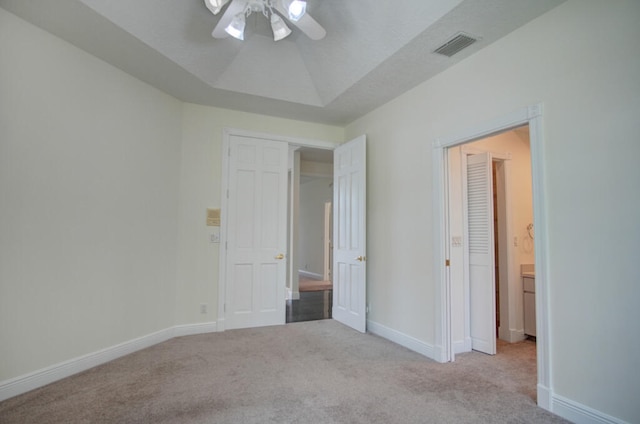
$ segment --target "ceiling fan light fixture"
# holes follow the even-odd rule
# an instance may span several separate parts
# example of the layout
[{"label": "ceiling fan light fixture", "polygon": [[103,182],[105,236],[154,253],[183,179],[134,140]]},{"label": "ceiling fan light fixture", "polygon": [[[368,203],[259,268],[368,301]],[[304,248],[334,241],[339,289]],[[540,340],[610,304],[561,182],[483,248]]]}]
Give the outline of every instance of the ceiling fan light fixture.
[{"label": "ceiling fan light fixture", "polygon": [[272,29],[274,37],[274,41],[278,41],[283,39],[290,35],[292,31],[285,23],[279,15],[272,13],[270,18],[271,24]]},{"label": "ceiling fan light fixture", "polygon": [[306,12],[306,0],[283,0],[283,3],[288,13],[288,18],[293,21],[296,22],[303,17]]},{"label": "ceiling fan light fixture", "polygon": [[246,24],[246,19],[244,13],[240,13],[235,16],[231,22],[225,29],[226,32],[233,37],[239,40],[244,40],[244,32]]},{"label": "ceiling fan light fixture", "polygon": [[223,7],[230,0],[204,0],[205,4],[210,11],[215,15],[216,15],[220,12]]},{"label": "ceiling fan light fixture", "polygon": [[326,30],[306,12],[307,1],[302,0],[204,0],[206,6],[211,12],[216,13],[225,8],[212,33],[212,37],[218,39],[225,39],[230,35],[236,39],[243,40],[246,26],[246,19],[252,14],[260,13],[269,20],[275,41],[281,40],[287,37],[292,33],[291,24],[313,40],[322,40],[326,35]]}]

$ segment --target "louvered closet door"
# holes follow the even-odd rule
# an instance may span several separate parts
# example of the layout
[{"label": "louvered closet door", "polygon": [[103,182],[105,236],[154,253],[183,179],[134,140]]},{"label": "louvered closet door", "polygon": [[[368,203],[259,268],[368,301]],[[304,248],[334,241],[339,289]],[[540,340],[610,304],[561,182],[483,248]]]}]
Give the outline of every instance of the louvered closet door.
[{"label": "louvered closet door", "polygon": [[496,354],[495,313],[495,293],[493,215],[492,159],[489,153],[468,156],[467,164],[467,201],[469,265],[470,303],[470,326],[472,345],[472,349],[489,354]]}]

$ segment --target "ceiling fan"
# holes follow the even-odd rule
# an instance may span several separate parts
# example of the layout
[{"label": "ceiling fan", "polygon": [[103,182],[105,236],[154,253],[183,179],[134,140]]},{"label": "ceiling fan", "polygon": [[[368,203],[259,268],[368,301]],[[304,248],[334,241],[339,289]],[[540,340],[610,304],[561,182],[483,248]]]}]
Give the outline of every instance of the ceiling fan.
[{"label": "ceiling fan", "polygon": [[326,36],[326,30],[306,12],[306,1],[300,0],[204,0],[206,7],[215,15],[219,14],[226,4],[230,3],[212,33],[213,37],[219,39],[225,38],[230,35],[243,41],[246,18],[253,13],[261,13],[270,21],[275,41],[279,41],[291,34],[291,29],[287,26],[282,17],[286,18],[310,38],[314,40],[320,40]]}]

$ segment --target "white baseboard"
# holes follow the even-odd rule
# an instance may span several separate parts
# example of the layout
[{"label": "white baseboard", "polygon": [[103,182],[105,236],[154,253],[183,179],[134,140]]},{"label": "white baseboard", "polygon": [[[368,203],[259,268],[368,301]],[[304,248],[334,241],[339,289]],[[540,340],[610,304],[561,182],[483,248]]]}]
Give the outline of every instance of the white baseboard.
[{"label": "white baseboard", "polygon": [[499,338],[510,343],[518,342],[527,339],[523,329],[518,330],[514,329],[510,329],[505,327],[499,327]]},{"label": "white baseboard", "polygon": [[434,360],[438,360],[436,357],[434,346],[419,340],[413,337],[389,328],[381,324],[368,320],[367,321],[367,331],[371,333],[391,341]]},{"label": "white baseboard", "polygon": [[555,394],[547,387],[538,384],[537,389],[537,400],[538,406],[574,423],[585,424],[629,424],[624,421],[603,413],[594,409],[564,397]]},{"label": "white baseboard", "polygon": [[172,328],[173,332],[173,337],[177,337],[193,335],[209,333],[218,332],[217,322],[209,322],[205,323],[191,324],[175,326]]},{"label": "white baseboard", "polygon": [[554,394],[551,399],[552,403],[551,408],[552,412],[572,422],[582,424],[629,424],[624,421],[601,412],[564,397]]},{"label": "white baseboard", "polygon": [[453,342],[453,350],[454,354],[458,354],[462,353],[471,352],[472,348],[471,342],[471,338],[466,338],[466,339]]},{"label": "white baseboard", "polygon": [[301,292],[297,291],[294,292],[289,289],[287,289],[286,300],[299,300],[300,298],[300,293]]},{"label": "white baseboard", "polygon": [[[499,331],[500,336],[499,338],[510,343],[513,343],[525,340],[526,336],[525,336],[523,331],[514,330],[510,330],[504,331],[501,327]],[[472,342],[470,337],[465,339],[452,342],[454,354],[466,353],[472,351]]]},{"label": "white baseboard", "polygon": [[176,337],[217,331],[216,322],[199,324],[183,325],[172,327],[85,355],[47,367],[31,373],[0,382],[0,401],[19,395],[62,379],[105,363]]},{"label": "white baseboard", "polygon": [[299,276],[322,281],[324,276],[323,275],[323,274],[314,273],[309,271],[303,270],[298,270]]},{"label": "white baseboard", "polygon": [[551,391],[549,388],[540,384],[537,384],[537,405],[546,410],[551,411],[551,397],[552,399]]}]

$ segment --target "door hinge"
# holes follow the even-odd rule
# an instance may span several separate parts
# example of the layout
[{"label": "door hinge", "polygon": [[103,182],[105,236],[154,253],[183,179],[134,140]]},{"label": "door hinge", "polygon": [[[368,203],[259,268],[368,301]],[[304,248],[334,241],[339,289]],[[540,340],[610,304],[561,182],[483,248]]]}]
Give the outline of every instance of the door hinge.
[{"label": "door hinge", "polygon": [[446,259],[445,262],[445,266],[449,267],[450,265],[450,259]]},{"label": "door hinge", "polygon": [[226,303],[224,303],[223,306],[223,312],[227,313],[226,312]]},{"label": "door hinge", "polygon": [[228,200],[229,198],[229,189],[226,190],[226,196]]}]

